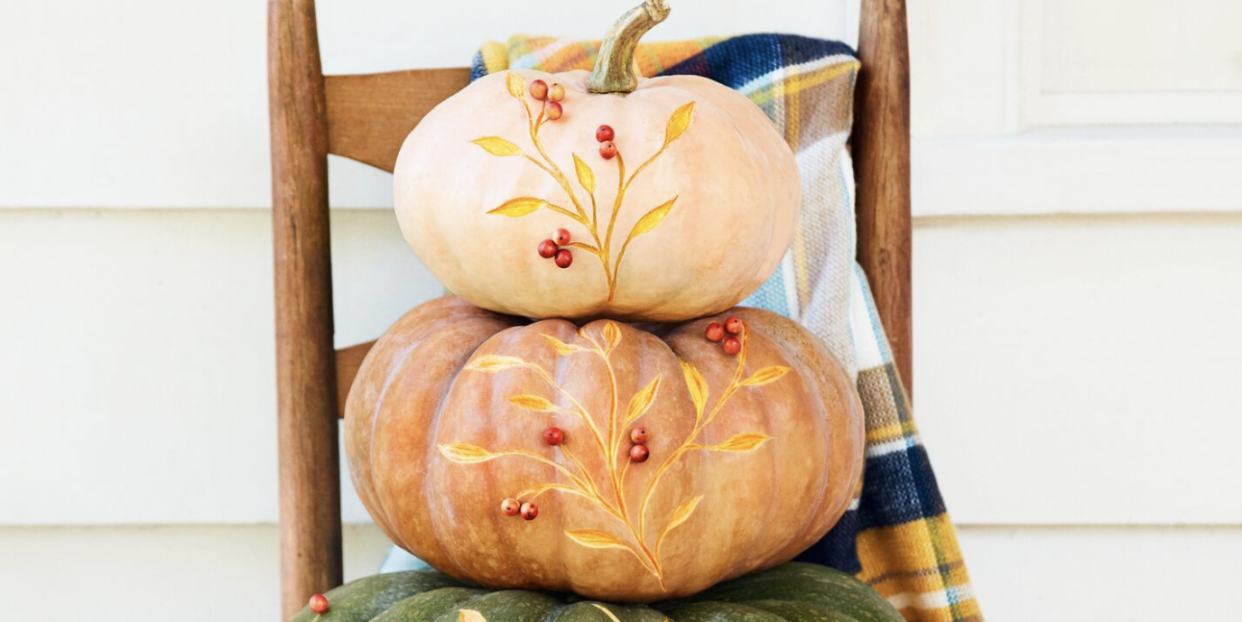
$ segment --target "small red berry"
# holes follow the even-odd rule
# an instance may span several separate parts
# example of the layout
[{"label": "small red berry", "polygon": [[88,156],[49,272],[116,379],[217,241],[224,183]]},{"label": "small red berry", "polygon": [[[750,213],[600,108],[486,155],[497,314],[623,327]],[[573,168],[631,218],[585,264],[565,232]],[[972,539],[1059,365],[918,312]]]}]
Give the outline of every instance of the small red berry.
[{"label": "small red berry", "polygon": [[637,426],[631,430],[630,437],[632,442],[639,446],[645,445],[649,438],[648,430],[643,426]]},{"label": "small red berry", "polygon": [[559,249],[558,245],[552,239],[548,239],[541,242],[538,246],[538,254],[544,258],[550,258],[554,257]]},{"label": "small red berry", "polygon": [[545,113],[546,118],[551,121],[555,121],[562,117],[563,109],[561,105],[555,101],[549,101],[546,106]]},{"label": "small red berry", "polygon": [[530,83],[529,91],[531,96],[535,99],[541,101],[547,98],[549,90],[547,83],[540,79],[536,79]]},{"label": "small red berry", "polygon": [[570,233],[567,229],[559,228],[554,233],[553,240],[557,245],[562,246],[568,245],[571,239]]},{"label": "small red berry", "polygon": [[645,462],[649,456],[649,450],[644,444],[634,444],[630,450],[630,459],[634,462]]},{"label": "small red berry", "polygon": [[739,353],[741,349],[741,341],[736,337],[731,336],[724,339],[722,348],[723,347],[724,352],[730,355],[735,355]]},{"label": "small red berry", "polygon": [[559,102],[563,100],[565,95],[564,87],[558,83],[554,83],[550,88],[548,94],[548,98],[553,102]]},{"label": "small red berry", "polygon": [[528,521],[533,520],[538,516],[538,507],[533,503],[529,501],[521,504],[520,513],[523,519]]},{"label": "small red berry", "polygon": [[608,125],[602,125],[597,128],[595,136],[598,143],[609,142],[613,140],[615,136],[614,130]]},{"label": "small red berry", "polygon": [[617,152],[615,144],[610,141],[606,141],[600,144],[599,150],[600,156],[605,159],[611,159],[616,156]]},{"label": "small red berry", "polygon": [[706,337],[709,341],[718,342],[724,338],[725,330],[721,323],[713,322],[706,327]]},{"label": "small red berry", "polygon": [[511,498],[507,498],[502,501],[500,508],[503,514],[507,516],[516,516],[520,511],[520,503],[517,499]]},{"label": "small red berry", "polygon": [[309,607],[315,614],[325,614],[329,609],[329,604],[327,598],[322,594],[315,594],[309,598]]},{"label": "small red berry", "polygon": [[735,316],[730,316],[725,323],[725,330],[730,334],[736,335],[741,333],[744,327],[742,320],[741,320]]},{"label": "small red berry", "polygon": [[564,439],[564,434],[562,430],[556,427],[548,427],[543,432],[543,439],[548,445],[555,446],[560,445]]},{"label": "small red berry", "polygon": [[573,257],[572,252],[568,249],[559,249],[555,255],[555,262],[558,267],[564,269],[570,267],[573,261]]}]

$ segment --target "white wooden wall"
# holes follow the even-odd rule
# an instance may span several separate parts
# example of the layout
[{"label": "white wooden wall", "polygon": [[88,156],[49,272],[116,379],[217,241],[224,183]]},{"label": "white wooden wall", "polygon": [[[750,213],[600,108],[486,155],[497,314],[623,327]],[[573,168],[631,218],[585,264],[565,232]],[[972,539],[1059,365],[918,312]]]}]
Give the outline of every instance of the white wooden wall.
[{"label": "white wooden wall", "polygon": [[[1203,619],[1235,618],[1227,599],[1242,575],[1242,273],[1242,4],[1214,0],[944,0],[910,3],[915,124],[916,410],[987,616],[996,622]],[[278,616],[273,336],[263,3],[250,0],[126,0],[121,2],[10,0],[0,5],[0,380],[0,614],[6,620],[216,620],[225,612],[256,620]],[[338,73],[464,64],[479,41],[519,32],[598,36],[629,2],[319,0],[325,70]],[[334,269],[339,345],[372,338],[409,307],[441,291],[396,232],[388,175],[335,159],[332,172]],[[767,29],[855,40],[858,7],[842,0],[674,0],[674,18],[655,33],[662,39]],[[347,576],[372,573],[386,544],[353,498],[345,501]]]}]

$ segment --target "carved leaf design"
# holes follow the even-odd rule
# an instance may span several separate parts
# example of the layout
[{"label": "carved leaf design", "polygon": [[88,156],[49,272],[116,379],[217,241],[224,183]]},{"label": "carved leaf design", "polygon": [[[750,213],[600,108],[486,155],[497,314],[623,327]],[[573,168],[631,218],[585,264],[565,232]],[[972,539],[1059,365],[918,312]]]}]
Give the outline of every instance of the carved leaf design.
[{"label": "carved leaf design", "polygon": [[770,436],[761,433],[753,432],[736,434],[722,443],[715,445],[701,447],[710,451],[745,452],[754,450],[771,440]]},{"label": "carved leaf design", "polygon": [[487,136],[471,141],[471,142],[481,147],[490,154],[497,156],[519,156],[524,154],[521,148],[514,144],[502,138],[494,136]]},{"label": "carved leaf design", "polygon": [[591,168],[580,158],[575,154],[573,154],[574,165],[578,180],[584,189],[589,193],[595,193],[595,177]]},{"label": "carved leaf design", "polygon": [[501,215],[511,217],[519,217],[527,215],[536,211],[548,203],[540,199],[529,197],[519,197],[508,201],[498,207],[486,212],[490,215]]},{"label": "carved leaf design", "polygon": [[760,369],[740,384],[743,386],[761,386],[776,381],[791,371],[791,368],[780,366],[771,366]]},{"label": "carved leaf design", "polygon": [[696,410],[696,424],[700,421],[704,411],[709,391],[706,381],[698,370],[692,365],[684,361],[679,361],[681,366],[687,387]]},{"label": "carved leaf design", "polygon": [[652,210],[639,219],[632,230],[629,235],[629,239],[632,239],[650,231],[657,227],[666,217],[676,201],[678,197],[674,197],[673,199]]},{"label": "carved leaf design", "polygon": [[631,399],[627,409],[624,424],[627,426],[635,421],[643,415],[650,407],[657,396],[661,379],[661,376],[657,375],[649,384],[635,394]]},{"label": "carved leaf design", "polygon": [[580,346],[565,343],[550,335],[544,334],[542,336],[551,344],[558,354],[563,356],[572,354],[582,350]]},{"label": "carved leaf design", "polygon": [[702,499],[704,495],[699,495],[681,504],[674,512],[670,518],[669,522],[662,531],[657,540],[655,550],[657,558],[659,557],[663,542],[670,532],[688,520],[694,512]]},{"label": "carved leaf design", "polygon": [[528,365],[527,361],[518,357],[501,355],[484,355],[476,358],[466,365],[466,370],[488,373],[495,373],[513,368],[522,367]]},{"label": "carved leaf design", "polygon": [[516,395],[506,398],[509,402],[524,409],[537,412],[555,412],[556,408],[554,404],[544,397],[533,395]]},{"label": "carved leaf design", "polygon": [[627,550],[631,548],[611,534],[607,532],[599,530],[577,530],[575,531],[565,531],[566,535],[575,542],[585,547],[599,549],[615,548]]},{"label": "carved leaf design", "polygon": [[603,332],[603,335],[607,344],[606,352],[611,352],[620,343],[622,336],[620,331],[615,322],[606,322]]},{"label": "carved leaf design", "polygon": [[692,119],[695,102],[692,101],[680,107],[674,111],[666,125],[666,132],[664,146],[666,147],[681,136],[689,126]]},{"label": "carved leaf design", "polygon": [[449,460],[456,463],[467,464],[481,463],[496,458],[497,455],[481,447],[475,445],[464,443],[449,443],[447,444],[441,444],[439,448],[442,455]]},{"label": "carved leaf design", "polygon": [[699,504],[705,495],[699,495],[681,504],[673,513],[668,524],[664,530],[665,534],[677,527],[686,522],[693,514]]},{"label": "carved leaf design", "polygon": [[506,85],[509,93],[516,99],[523,100],[525,94],[523,80],[521,76],[514,72],[509,72],[506,77]]}]

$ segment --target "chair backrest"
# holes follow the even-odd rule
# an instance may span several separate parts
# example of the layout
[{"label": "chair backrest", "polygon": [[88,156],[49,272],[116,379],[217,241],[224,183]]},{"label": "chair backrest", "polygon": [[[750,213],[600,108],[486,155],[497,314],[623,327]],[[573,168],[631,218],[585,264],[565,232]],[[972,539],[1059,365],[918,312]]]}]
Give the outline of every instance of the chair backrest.
[{"label": "chair backrest", "polygon": [[[286,619],[304,605],[311,594],[339,585],[342,580],[339,462],[337,423],[347,391],[370,344],[334,351],[326,155],[334,153],[392,172],[402,140],[433,107],[468,84],[468,68],[417,70],[364,75],[323,76],[319,55],[314,0],[269,0],[268,64],[272,159],[281,542],[282,612]],[[905,0],[861,0],[860,73],[856,91],[856,121],[852,141],[857,186],[858,258],[869,277],[877,305],[907,390],[911,389],[911,254],[908,53]]]}]

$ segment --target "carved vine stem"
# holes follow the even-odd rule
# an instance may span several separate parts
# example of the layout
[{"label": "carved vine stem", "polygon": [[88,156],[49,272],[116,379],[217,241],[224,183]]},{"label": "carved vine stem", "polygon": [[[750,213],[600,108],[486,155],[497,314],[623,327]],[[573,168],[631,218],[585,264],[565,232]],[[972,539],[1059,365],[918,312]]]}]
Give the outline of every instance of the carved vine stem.
[{"label": "carved vine stem", "polygon": [[704,416],[709,390],[705,380],[693,365],[679,361],[695,410],[695,425],[682,443],[666,458],[648,484],[635,518],[625,499],[625,483],[630,467],[628,458],[619,469],[617,463],[626,430],[648,412],[658,395],[663,375],[658,375],[632,396],[622,415],[616,370],[610,357],[621,340],[621,332],[613,322],[607,322],[602,332],[602,341],[580,329],[579,336],[589,343],[589,347],[567,344],[549,335],[543,335],[561,357],[583,352],[596,354],[604,365],[609,379],[609,408],[606,435],[581,402],[557,382],[544,367],[515,356],[485,355],[472,360],[466,370],[491,374],[518,369],[531,371],[568,402],[569,407],[556,406],[550,399],[537,395],[510,396],[507,401],[530,412],[574,416],[583,421],[600,453],[612,491],[611,499],[602,492],[600,484],[564,441],[556,447],[574,468],[529,451],[519,450],[494,451],[464,443],[441,444],[440,452],[451,461],[464,464],[479,463],[503,457],[526,458],[551,467],[570,483],[545,483],[519,493],[517,498],[532,501],[545,492],[558,491],[581,497],[596,504],[619,522],[632,541],[628,542],[605,531],[590,529],[569,531],[565,534],[580,545],[599,549],[614,548],[628,550],[664,587],[664,576],[660,554],[663,543],[670,532],[690,518],[702,499],[702,495],[681,502],[671,515],[651,548],[646,528],[648,506],[664,474],[686,453],[692,450],[731,452],[751,452],[771,439],[767,435],[755,432],[735,434],[723,443],[707,446],[697,443],[700,433],[713,421],[733,395],[743,387],[757,387],[776,381],[790,371],[788,367],[766,366],[743,380],[749,340],[748,330],[741,335],[742,346],[733,378],[710,412]]},{"label": "carved vine stem", "polygon": [[576,154],[572,154],[577,180],[590,202],[590,214],[567,176],[549,155],[542,142],[540,131],[550,120],[547,115],[547,101],[542,101],[538,111],[533,111],[526,97],[526,89],[520,75],[510,72],[505,80],[509,95],[520,101],[527,116],[529,138],[538,158],[508,140],[495,136],[487,136],[472,141],[490,154],[503,157],[520,156],[548,174],[566,195],[572,206],[572,210],[537,197],[517,197],[491,210],[487,214],[521,218],[544,207],[569,218],[586,229],[593,243],[573,242],[567,246],[591,253],[600,260],[608,290],[607,303],[615,299],[621,264],[629,244],[633,239],[654,229],[661,223],[675,204],[677,197],[649,211],[637,221],[624,241],[614,263],[612,256],[612,247],[615,225],[629,187],[641,173],[669,148],[688,128],[693,117],[694,101],[688,102],[674,111],[666,123],[664,140],[660,148],[627,177],[624,159],[618,147],[616,153],[618,184],[607,226],[601,238],[595,175],[591,167]]}]

